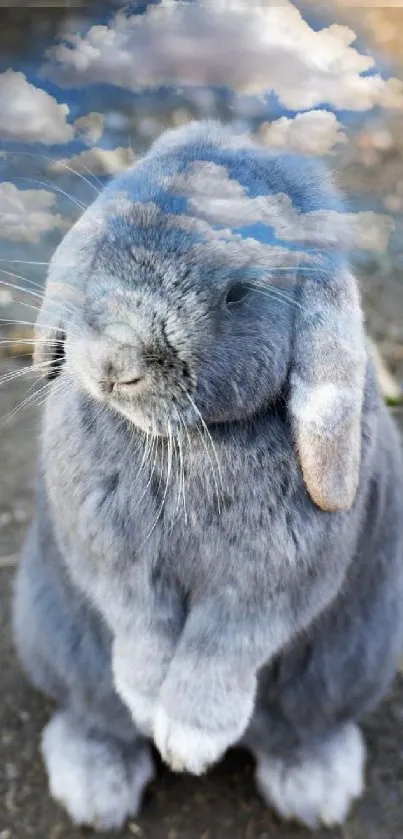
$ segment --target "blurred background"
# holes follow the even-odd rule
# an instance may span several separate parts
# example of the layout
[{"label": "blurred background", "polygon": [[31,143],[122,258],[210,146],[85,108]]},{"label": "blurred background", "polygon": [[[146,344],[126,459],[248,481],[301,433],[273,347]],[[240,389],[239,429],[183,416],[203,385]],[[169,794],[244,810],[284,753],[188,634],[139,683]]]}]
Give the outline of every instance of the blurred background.
[{"label": "blurred background", "polygon": [[[36,453],[41,407],[47,387],[30,370],[34,322],[46,279],[47,264],[58,241],[111,176],[137,161],[163,129],[203,117],[219,118],[240,132],[249,131],[268,147],[301,152],[324,159],[347,200],[354,266],[360,281],[369,333],[376,342],[383,391],[403,429],[403,147],[403,8],[396,3],[304,0],[294,3],[283,0],[166,0],[125,4],[113,2],[53,2],[6,4],[0,0],[0,634],[0,839],[84,839],[49,796],[38,746],[41,729],[49,716],[50,706],[26,683],[12,647],[9,611],[14,574],[24,534],[34,508]],[[161,769],[139,820],[129,822],[122,839],[309,839],[310,834],[292,825],[281,825],[255,794],[252,761],[232,754],[206,778],[178,777]],[[390,698],[364,726],[370,749],[366,794],[341,831],[319,831],[316,839],[403,839],[403,780],[402,763],[403,672]]]}]

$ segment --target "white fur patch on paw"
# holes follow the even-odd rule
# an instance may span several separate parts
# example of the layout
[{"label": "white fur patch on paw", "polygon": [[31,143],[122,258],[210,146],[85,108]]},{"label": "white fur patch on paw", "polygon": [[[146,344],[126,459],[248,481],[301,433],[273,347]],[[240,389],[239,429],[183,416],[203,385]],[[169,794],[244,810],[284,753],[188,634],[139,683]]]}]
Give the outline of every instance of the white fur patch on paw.
[{"label": "white fur patch on paw", "polygon": [[118,745],[111,741],[92,738],[74,724],[73,720],[66,713],[57,713],[45,728],[42,737],[41,750],[48,774],[50,791],[53,798],[65,808],[73,822],[78,826],[89,826],[101,831],[121,829],[127,818],[138,814],[145,788],[154,776],[154,769],[148,745],[144,744],[133,757],[124,757]]},{"label": "white fur patch on paw", "polygon": [[189,726],[169,718],[164,709],[160,707],[157,712],[154,733],[154,740],[163,760],[176,772],[188,772],[195,775],[202,775],[209,767],[220,759],[224,753],[239,737],[239,732],[228,731],[214,732]]},{"label": "white fur patch on paw", "polygon": [[256,774],[257,786],[266,801],[286,820],[296,820],[313,830],[322,825],[329,827],[340,825],[345,821],[353,801],[363,793],[364,785],[365,746],[362,735],[357,726],[351,723],[341,728],[325,741],[314,745],[297,756],[294,763],[290,763],[283,759],[259,756]]}]

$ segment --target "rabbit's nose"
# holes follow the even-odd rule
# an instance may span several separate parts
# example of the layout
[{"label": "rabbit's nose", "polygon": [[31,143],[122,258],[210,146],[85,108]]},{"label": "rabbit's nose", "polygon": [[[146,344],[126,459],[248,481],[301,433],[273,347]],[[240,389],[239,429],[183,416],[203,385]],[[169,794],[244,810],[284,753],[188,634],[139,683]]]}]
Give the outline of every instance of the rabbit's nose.
[{"label": "rabbit's nose", "polygon": [[109,394],[122,388],[134,388],[140,384],[145,379],[145,374],[143,370],[133,368],[129,370],[120,372],[116,370],[111,362],[105,364],[101,382],[104,391]]},{"label": "rabbit's nose", "polygon": [[123,378],[111,379],[107,380],[105,388],[107,393],[111,393],[113,390],[117,390],[123,387],[128,387],[133,388],[138,385],[144,380],[144,376],[137,376],[132,378]]}]

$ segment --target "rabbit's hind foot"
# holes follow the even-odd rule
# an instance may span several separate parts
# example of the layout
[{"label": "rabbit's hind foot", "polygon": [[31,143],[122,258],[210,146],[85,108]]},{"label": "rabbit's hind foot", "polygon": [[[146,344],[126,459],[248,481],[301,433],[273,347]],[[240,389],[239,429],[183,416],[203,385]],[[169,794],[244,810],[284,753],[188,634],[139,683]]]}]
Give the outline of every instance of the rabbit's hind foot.
[{"label": "rabbit's hind foot", "polygon": [[116,740],[86,729],[74,716],[66,712],[58,712],[50,721],[43,732],[41,748],[48,775],[50,791],[54,799],[64,807],[75,825],[91,827],[98,831],[121,830],[127,818],[136,816],[140,808],[145,787],[154,778],[154,769],[148,743],[141,741],[128,747]]},{"label": "rabbit's hind foot", "polygon": [[349,723],[340,727],[321,740],[299,748],[293,756],[281,757],[257,754],[256,782],[259,790],[269,806],[273,807],[283,819],[299,822],[311,829],[341,825],[347,817],[353,801],[362,794],[364,786],[365,746],[361,732],[355,724]]}]

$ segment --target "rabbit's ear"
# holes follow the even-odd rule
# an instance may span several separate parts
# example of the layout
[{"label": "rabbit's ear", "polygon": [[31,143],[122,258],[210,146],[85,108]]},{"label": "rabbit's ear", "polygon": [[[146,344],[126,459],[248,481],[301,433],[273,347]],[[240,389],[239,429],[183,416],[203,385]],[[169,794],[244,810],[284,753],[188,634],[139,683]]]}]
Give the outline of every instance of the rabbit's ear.
[{"label": "rabbit's ear", "polygon": [[297,314],[293,362],[290,379],[290,409],[294,434],[304,480],[311,498],[322,509],[328,511],[340,511],[349,509],[354,501],[359,481],[361,445],[361,421],[366,363],[366,354],[362,312],[355,280],[346,268],[331,276],[327,272],[316,269],[302,282],[300,304]]}]

